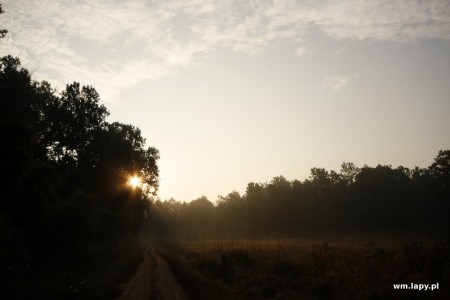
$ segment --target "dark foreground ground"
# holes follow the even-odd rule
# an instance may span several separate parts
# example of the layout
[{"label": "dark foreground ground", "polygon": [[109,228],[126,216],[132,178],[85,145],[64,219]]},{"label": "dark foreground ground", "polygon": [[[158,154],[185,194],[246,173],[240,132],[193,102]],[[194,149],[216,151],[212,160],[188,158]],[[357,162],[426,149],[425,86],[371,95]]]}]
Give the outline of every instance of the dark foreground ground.
[{"label": "dark foreground ground", "polygon": [[[309,237],[285,239],[226,239],[183,242],[158,238],[147,238],[129,241],[120,245],[107,257],[98,257],[93,261],[68,262],[57,266],[39,267],[39,272],[26,272],[24,277],[4,280],[8,285],[2,285],[2,299],[187,299],[407,299],[450,299],[450,238],[429,238],[358,236],[339,236],[335,237]],[[395,289],[394,284],[407,284],[410,289]]]},{"label": "dark foreground ground", "polygon": [[146,245],[136,239],[130,239],[100,254],[81,257],[74,259],[66,259],[63,252],[58,259],[50,258],[41,261],[31,260],[24,266],[11,265],[10,276],[3,278],[0,287],[0,299],[28,300],[77,299],[117,299],[123,292],[126,282],[135,274],[137,267],[142,262],[142,253]]}]

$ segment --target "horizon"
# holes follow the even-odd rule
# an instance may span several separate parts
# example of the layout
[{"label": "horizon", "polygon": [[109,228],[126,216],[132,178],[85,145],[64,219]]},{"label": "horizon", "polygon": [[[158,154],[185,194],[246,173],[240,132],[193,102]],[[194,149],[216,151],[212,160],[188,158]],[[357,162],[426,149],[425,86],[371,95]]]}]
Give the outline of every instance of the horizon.
[{"label": "horizon", "polygon": [[342,162],[353,162],[357,167],[383,165],[425,168],[431,165],[439,150],[449,149],[450,110],[450,4],[446,1],[377,1],[366,3],[347,1],[330,1],[326,3],[281,1],[264,1],[245,5],[237,1],[148,2],[137,0],[125,2],[85,1],[63,4],[52,0],[36,3],[8,0],[2,2],[5,13],[1,16],[2,24],[9,32],[0,43],[0,54],[18,56],[36,80],[47,80],[60,91],[72,81],[94,86],[111,113],[107,120],[129,123],[139,127],[148,144],[160,150],[160,198],[190,201],[204,195],[213,202],[235,190],[243,194],[248,182],[267,182],[280,174],[290,181],[307,179],[313,166],[338,171]]}]

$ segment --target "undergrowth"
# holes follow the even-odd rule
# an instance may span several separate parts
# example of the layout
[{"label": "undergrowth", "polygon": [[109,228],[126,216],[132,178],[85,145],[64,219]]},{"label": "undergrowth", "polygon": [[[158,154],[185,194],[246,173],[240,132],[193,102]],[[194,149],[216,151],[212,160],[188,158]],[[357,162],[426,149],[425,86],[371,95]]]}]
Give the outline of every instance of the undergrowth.
[{"label": "undergrowth", "polygon": [[[450,246],[448,242],[405,242],[385,243],[363,242],[342,243],[336,242],[310,243],[303,241],[258,241],[204,242],[186,244],[185,263],[189,263],[203,276],[214,282],[219,282],[229,288],[234,299],[406,299],[421,299],[425,298],[436,299],[450,299],[447,285],[450,281]],[[393,283],[441,283],[438,291],[394,290]]]},{"label": "undergrowth", "polygon": [[31,265],[26,272],[22,272],[23,276],[17,279],[11,278],[8,280],[8,284],[0,289],[0,299],[80,299],[87,300],[100,299],[104,300],[111,299],[117,299],[123,291],[124,285],[132,276],[135,272],[142,259],[142,254],[144,249],[144,245],[135,240],[129,240],[116,247],[98,254],[94,254],[72,261],[68,260],[63,263],[45,263],[43,262],[38,265]]}]

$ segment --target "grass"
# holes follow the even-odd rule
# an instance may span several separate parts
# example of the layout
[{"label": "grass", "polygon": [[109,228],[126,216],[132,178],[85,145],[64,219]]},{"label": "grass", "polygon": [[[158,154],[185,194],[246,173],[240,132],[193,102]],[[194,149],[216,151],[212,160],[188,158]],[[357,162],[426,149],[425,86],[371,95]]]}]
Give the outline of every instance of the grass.
[{"label": "grass", "polygon": [[172,241],[166,240],[161,242],[163,244],[161,248],[164,249],[164,253],[160,253],[166,260],[170,268],[182,286],[187,295],[192,299],[213,300],[224,300],[232,298],[231,290],[219,280],[211,279],[199,270],[186,257],[186,248],[180,247],[179,243]]},{"label": "grass", "polygon": [[[448,288],[450,281],[450,246],[448,242],[431,241],[405,242],[398,239],[377,240],[372,242],[359,239],[333,239],[320,241],[307,239],[301,240],[253,240],[207,241],[183,244],[184,248],[178,251],[174,258],[170,259],[172,268],[179,278],[184,278],[182,283],[187,287],[201,285],[208,290],[207,297],[194,297],[191,290],[192,299],[406,299],[421,299],[428,297],[432,299],[450,299]],[[393,290],[393,283],[440,283],[440,291]],[[214,288],[208,289],[214,284],[222,287],[228,294],[219,293],[214,297]]]}]

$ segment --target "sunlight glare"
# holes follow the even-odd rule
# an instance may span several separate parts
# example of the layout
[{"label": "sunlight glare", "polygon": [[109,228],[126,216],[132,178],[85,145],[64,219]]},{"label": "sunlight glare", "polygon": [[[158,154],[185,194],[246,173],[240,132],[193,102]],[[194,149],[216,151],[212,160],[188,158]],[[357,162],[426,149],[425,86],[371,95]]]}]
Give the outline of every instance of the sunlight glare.
[{"label": "sunlight glare", "polygon": [[129,181],[129,185],[133,188],[135,188],[141,185],[141,179],[139,177],[135,176],[131,177]]}]

